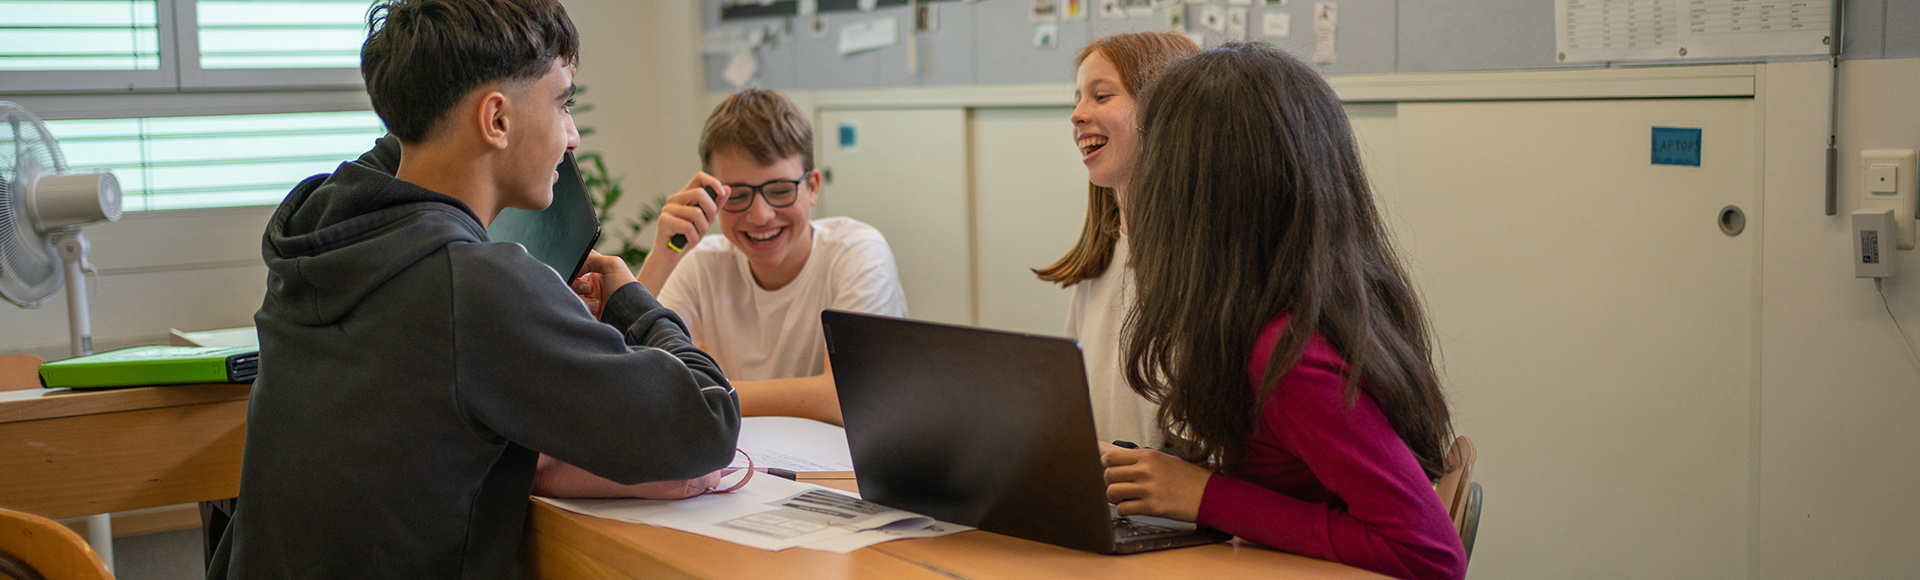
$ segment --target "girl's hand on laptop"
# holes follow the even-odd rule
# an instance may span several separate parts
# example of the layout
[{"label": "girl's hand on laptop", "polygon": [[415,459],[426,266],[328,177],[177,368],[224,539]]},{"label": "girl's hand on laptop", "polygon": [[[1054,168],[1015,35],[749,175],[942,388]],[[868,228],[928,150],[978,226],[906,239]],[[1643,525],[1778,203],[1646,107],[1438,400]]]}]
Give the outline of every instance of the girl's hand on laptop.
[{"label": "girl's hand on laptop", "polygon": [[1196,521],[1202,495],[1211,474],[1206,468],[1186,462],[1172,455],[1152,450],[1102,446],[1102,461],[1104,465],[1109,501],[1117,505],[1119,515],[1148,515],[1188,522]]}]

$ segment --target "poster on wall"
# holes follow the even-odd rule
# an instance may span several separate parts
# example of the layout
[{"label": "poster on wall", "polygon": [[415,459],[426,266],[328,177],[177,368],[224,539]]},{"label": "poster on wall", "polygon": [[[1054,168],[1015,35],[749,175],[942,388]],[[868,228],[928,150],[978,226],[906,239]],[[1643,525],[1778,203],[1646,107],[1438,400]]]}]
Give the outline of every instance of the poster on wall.
[{"label": "poster on wall", "polygon": [[1561,62],[1596,62],[1630,60],[1677,60],[1811,55],[1827,55],[1834,0],[1555,0],[1556,61]]}]

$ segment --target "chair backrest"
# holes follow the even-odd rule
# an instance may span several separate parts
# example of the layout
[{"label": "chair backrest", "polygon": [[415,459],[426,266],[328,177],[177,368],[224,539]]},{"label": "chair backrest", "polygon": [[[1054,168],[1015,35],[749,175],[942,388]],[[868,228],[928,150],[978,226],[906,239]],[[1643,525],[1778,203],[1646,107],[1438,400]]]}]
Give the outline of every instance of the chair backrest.
[{"label": "chair backrest", "polygon": [[31,568],[31,572],[49,580],[112,580],[113,576],[85,540],[71,530],[47,518],[0,508],[0,553]]},{"label": "chair backrest", "polygon": [[1436,483],[1436,492],[1461,536],[1470,556],[1473,537],[1477,532],[1478,519],[1480,510],[1481,492],[1479,484],[1473,481],[1473,467],[1478,453],[1470,437],[1460,436],[1455,439],[1449,451],[1448,462],[1452,469]]},{"label": "chair backrest", "polygon": [[44,361],[37,356],[26,354],[16,354],[12,355],[0,355],[0,391],[7,391],[42,388],[37,373],[39,367]]}]

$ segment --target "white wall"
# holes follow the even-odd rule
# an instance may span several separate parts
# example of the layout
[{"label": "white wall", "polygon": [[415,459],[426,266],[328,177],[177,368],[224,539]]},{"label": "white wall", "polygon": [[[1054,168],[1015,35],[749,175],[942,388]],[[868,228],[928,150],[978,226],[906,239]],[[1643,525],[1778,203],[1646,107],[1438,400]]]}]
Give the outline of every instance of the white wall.
[{"label": "white wall", "polygon": [[[1823,160],[1826,92],[1824,63],[1773,64],[1767,66],[1768,124],[1765,187],[1767,210],[1764,244],[1758,501],[1754,553],[1754,577],[1767,580],[1810,578],[1913,578],[1920,567],[1920,426],[1920,369],[1911,361],[1871,281],[1854,278],[1848,259],[1851,249],[1846,213],[1858,208],[1859,152],[1865,149],[1920,149],[1920,59],[1844,61],[1842,71],[1840,140],[1841,176],[1840,217],[1823,215]],[[1920,341],[1920,252],[1899,250],[1893,258],[1896,277],[1886,282],[1887,299],[1912,340]]]}]

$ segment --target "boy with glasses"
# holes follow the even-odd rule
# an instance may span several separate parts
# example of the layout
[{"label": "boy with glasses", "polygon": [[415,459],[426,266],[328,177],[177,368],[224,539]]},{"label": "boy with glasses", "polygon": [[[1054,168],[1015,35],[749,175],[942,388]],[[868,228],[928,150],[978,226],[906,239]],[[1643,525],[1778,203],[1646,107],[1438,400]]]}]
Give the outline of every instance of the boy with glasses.
[{"label": "boy with glasses", "polygon": [[[908,312],[894,259],[882,234],[870,226],[846,217],[809,220],[823,176],[814,168],[811,123],[793,102],[777,92],[749,89],[726,98],[709,117],[698,149],[706,171],[696,174],[683,190],[669,197],[660,217],[654,248],[637,274],[642,285],[658,291],[662,303],[686,320],[696,343],[715,357],[738,391],[743,415],[798,415],[840,424],[840,415],[818,314],[828,308],[903,317]],[[716,225],[721,235],[708,237]]]}]

